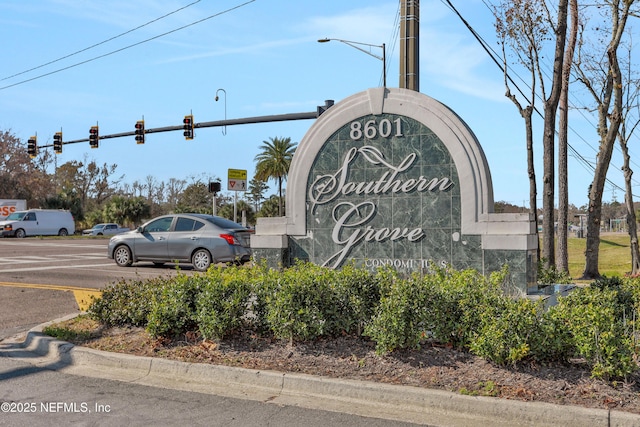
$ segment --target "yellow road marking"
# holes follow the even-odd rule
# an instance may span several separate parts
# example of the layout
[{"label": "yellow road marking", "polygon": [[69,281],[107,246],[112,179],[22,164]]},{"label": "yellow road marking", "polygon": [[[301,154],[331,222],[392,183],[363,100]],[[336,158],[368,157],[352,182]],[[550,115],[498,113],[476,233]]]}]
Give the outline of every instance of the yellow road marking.
[{"label": "yellow road marking", "polygon": [[72,291],[77,304],[81,311],[86,311],[90,305],[93,299],[101,297],[102,293],[100,290],[89,288],[83,288],[66,286],[41,284],[30,284],[14,282],[0,282],[0,286],[11,287],[17,287],[37,289],[55,290],[64,291]]},{"label": "yellow road marking", "polygon": [[86,312],[93,301],[94,298],[100,298],[103,292],[99,291],[73,290],[73,293],[79,308],[81,311]]}]

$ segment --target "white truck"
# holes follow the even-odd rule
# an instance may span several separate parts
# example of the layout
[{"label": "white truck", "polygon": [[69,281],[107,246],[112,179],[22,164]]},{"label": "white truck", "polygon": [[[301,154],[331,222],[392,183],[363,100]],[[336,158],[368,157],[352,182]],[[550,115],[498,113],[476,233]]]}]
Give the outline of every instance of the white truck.
[{"label": "white truck", "polygon": [[23,211],[27,209],[27,204],[26,200],[14,199],[0,199],[0,220],[4,220],[11,214],[17,211]]},{"label": "white truck", "polygon": [[101,223],[96,225],[92,228],[83,230],[82,235],[85,236],[93,236],[110,235],[114,235],[129,231],[129,228],[121,227],[115,223]]}]

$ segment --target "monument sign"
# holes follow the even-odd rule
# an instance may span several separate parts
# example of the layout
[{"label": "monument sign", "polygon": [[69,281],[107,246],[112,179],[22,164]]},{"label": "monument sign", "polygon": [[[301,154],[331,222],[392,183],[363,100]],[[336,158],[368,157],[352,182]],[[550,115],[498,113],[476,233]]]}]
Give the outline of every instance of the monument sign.
[{"label": "monument sign", "polygon": [[415,91],[393,88],[375,88],[354,95],[338,103],[321,115],[298,145],[287,180],[286,216],[279,218],[259,218],[251,243],[256,259],[266,258],[273,266],[288,266],[301,259],[337,269],[349,260],[371,269],[387,265],[404,272],[426,271],[431,263],[461,269],[473,268],[484,273],[498,270],[506,263],[510,267],[512,284],[521,294],[535,288],[537,240],[533,218],[528,214],[497,214],[493,212],[493,198],[490,172],[480,145],[471,131],[455,113],[434,99]]}]

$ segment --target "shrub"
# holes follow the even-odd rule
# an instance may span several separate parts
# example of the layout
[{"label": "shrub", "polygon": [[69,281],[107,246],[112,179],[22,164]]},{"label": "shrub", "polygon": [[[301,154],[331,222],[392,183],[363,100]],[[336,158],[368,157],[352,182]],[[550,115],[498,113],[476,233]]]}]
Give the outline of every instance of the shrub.
[{"label": "shrub", "polygon": [[422,276],[415,274],[406,280],[401,279],[394,271],[380,271],[380,282],[381,296],[378,308],[365,333],[377,342],[377,351],[380,353],[402,348],[417,348],[421,341],[428,339],[444,344],[450,344],[456,346],[467,346],[474,332],[478,329],[481,319],[480,307],[495,305],[495,301],[504,297],[501,292],[501,286],[508,271],[506,269],[488,278],[473,270],[458,271],[432,265],[428,274]]},{"label": "shrub", "polygon": [[366,327],[364,333],[376,342],[376,350],[379,354],[405,348],[415,348],[419,346],[421,340],[425,339],[430,326],[424,323],[428,316],[427,301],[433,297],[435,291],[432,281],[425,280],[416,273],[407,279],[401,279],[394,271],[386,270],[380,270],[379,275],[381,294],[380,301],[374,317]]},{"label": "shrub", "polygon": [[404,277],[388,267],[373,273],[350,264],[337,271],[307,263],[301,263],[282,271],[270,269],[264,263],[253,268],[212,268],[206,273],[140,281],[120,282],[106,288],[101,298],[95,300],[89,309],[90,316],[103,324],[145,326],[153,337],[171,336],[198,329],[206,340],[222,338],[244,327],[290,340],[311,340],[323,336],[350,334],[364,335],[376,342],[376,352],[381,353],[407,348],[417,348],[427,340],[466,349],[495,363],[515,364],[526,359],[538,361],[565,361],[574,356],[582,356],[589,365],[592,375],[599,378],[622,378],[636,370],[637,326],[636,314],[640,306],[640,278],[602,278],[586,288],[578,288],[545,312],[542,306],[527,299],[513,299],[503,293],[502,286],[509,274],[506,268],[487,277],[474,270],[459,271],[431,266],[429,274]]},{"label": "shrub", "polygon": [[637,369],[637,365],[634,360],[633,338],[624,321],[624,309],[620,306],[618,290],[607,287],[595,287],[577,288],[567,296],[559,299],[559,304],[550,309],[559,320],[560,318],[570,334],[571,343],[577,355],[584,357],[591,369],[592,376],[605,379],[616,378],[623,378]]},{"label": "shrub", "polygon": [[267,333],[270,329],[267,317],[268,305],[272,300],[280,284],[282,276],[281,272],[268,267],[264,259],[261,264],[248,270],[249,273],[247,279],[249,281],[252,293],[249,303],[248,312],[248,318],[251,327],[259,333]]},{"label": "shrub", "polygon": [[204,339],[220,339],[232,333],[242,326],[244,317],[246,313],[248,301],[251,293],[251,286],[248,278],[249,274],[247,269],[241,269],[231,268],[223,270],[219,268],[215,269],[211,268],[204,277],[204,283],[195,297],[196,301],[196,320],[201,334]]},{"label": "shrub", "polygon": [[543,308],[542,304],[526,299],[510,299],[505,297],[499,300],[497,305],[490,306],[486,305],[478,308],[481,312],[479,328],[470,343],[470,350],[477,355],[500,365],[515,364],[527,357],[531,357],[532,347],[538,346],[541,341],[540,319],[542,314]]},{"label": "shrub", "polygon": [[108,286],[102,291],[102,296],[94,300],[88,309],[88,313],[93,319],[106,325],[115,326],[121,325],[142,326],[146,326],[147,322],[147,318],[151,310],[151,302],[160,291],[164,287],[174,279],[168,278],[157,278],[149,280],[122,281]]},{"label": "shrub", "polygon": [[188,276],[181,274],[162,286],[160,292],[152,294],[151,307],[147,320],[146,330],[154,337],[168,337],[177,335],[190,330],[195,330],[197,326],[195,315],[195,303],[196,295],[204,285],[206,281],[205,276],[201,275]]},{"label": "shrub", "polygon": [[265,294],[266,312],[266,319],[270,329],[276,337],[290,339],[311,340],[326,334],[331,326],[331,320],[327,321],[327,316],[336,315],[335,308],[330,285],[336,272],[332,270],[311,264],[300,263],[283,271],[280,279],[275,286],[269,288],[269,293]]},{"label": "shrub", "polygon": [[457,347],[468,347],[471,339],[480,327],[483,315],[483,307],[497,307],[505,297],[501,289],[508,275],[508,268],[506,267],[499,271],[494,273],[487,277],[474,270],[467,270],[459,271],[451,269],[436,269],[437,282],[433,284],[438,289],[438,299],[434,304],[434,339],[443,343],[449,343]]},{"label": "shrub", "polygon": [[546,261],[543,257],[538,264],[538,269],[537,282],[540,284],[567,284],[572,283],[572,279],[567,271],[558,271],[554,263],[549,268],[545,268]]},{"label": "shrub", "polygon": [[330,322],[328,332],[332,334],[339,334],[343,333],[361,335],[365,327],[370,321],[380,300],[380,292],[378,280],[375,274],[364,269],[358,268],[351,264],[347,264],[335,273],[331,285],[333,297],[333,306],[328,306],[326,315]]}]

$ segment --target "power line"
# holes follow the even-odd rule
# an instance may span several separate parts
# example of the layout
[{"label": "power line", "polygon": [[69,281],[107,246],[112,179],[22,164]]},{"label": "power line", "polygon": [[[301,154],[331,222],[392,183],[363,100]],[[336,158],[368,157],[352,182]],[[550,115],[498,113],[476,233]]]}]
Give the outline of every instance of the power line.
[{"label": "power line", "polygon": [[94,48],[96,47],[114,40],[158,21],[200,2],[202,0],[197,0],[189,4],[157,18],[147,22],[146,23],[105,40],[59,58],[40,65],[23,71],[0,79],[2,81],[39,69],[76,55]]},{"label": "power line", "polygon": [[[490,48],[486,42],[464,18],[453,5],[450,0],[440,0],[455,13],[465,26],[469,30],[493,61],[515,87],[524,99],[530,103],[530,101],[515,82],[499,61],[496,59],[497,53]],[[589,162],[572,147],[571,144],[567,143],[568,147],[577,159],[585,166],[587,166],[595,172],[595,167]],[[604,178],[611,187],[624,191],[624,189],[606,177]],[[540,111],[534,106],[534,110],[541,118],[545,118]],[[576,135],[580,135],[576,131],[569,127]],[[489,6],[484,1],[485,6]],[[638,197],[635,194],[634,197]]]},{"label": "power line", "polygon": [[152,37],[141,41],[93,58],[83,61],[28,79],[9,85],[0,88],[0,90],[6,89],[35,80],[70,69],[114,54],[165,36],[198,24],[208,20],[233,11],[253,2],[257,0],[250,0],[243,3],[191,23]]},{"label": "power line", "polygon": [[[398,6],[394,21],[392,33],[388,44],[389,48],[387,50],[387,58],[392,57],[395,50],[397,46],[397,42],[400,29],[400,9],[401,5],[398,1]],[[387,61],[387,64],[385,64],[387,76],[388,74],[390,61]],[[380,85],[382,84],[383,76],[380,76]]]}]

